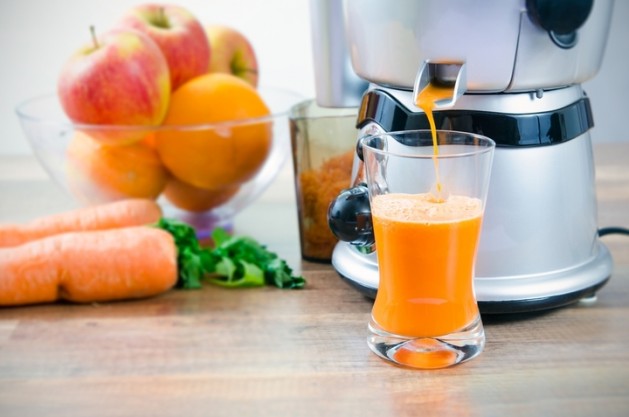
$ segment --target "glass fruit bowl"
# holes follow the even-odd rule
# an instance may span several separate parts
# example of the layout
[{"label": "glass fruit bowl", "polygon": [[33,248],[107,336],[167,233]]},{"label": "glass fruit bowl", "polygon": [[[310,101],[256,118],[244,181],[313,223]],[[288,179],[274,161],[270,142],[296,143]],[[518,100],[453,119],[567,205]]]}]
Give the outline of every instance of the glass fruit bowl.
[{"label": "glass fruit bowl", "polygon": [[286,90],[261,87],[257,90],[272,113],[266,117],[210,124],[155,126],[89,125],[72,123],[64,113],[58,98],[55,94],[44,95],[29,99],[18,106],[15,111],[36,158],[54,181],[77,200],[80,205],[90,205],[127,198],[155,198],[162,208],[164,216],[185,221],[196,228],[199,239],[207,238],[215,227],[231,228],[234,216],[258,197],[274,180],[290,154],[289,109],[303,98],[297,94]]}]

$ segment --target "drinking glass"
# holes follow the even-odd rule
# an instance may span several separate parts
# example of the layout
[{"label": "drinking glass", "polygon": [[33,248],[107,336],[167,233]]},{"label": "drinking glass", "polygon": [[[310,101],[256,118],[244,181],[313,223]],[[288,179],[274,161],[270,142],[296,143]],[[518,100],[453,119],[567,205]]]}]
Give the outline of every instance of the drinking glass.
[{"label": "drinking glass", "polygon": [[416,368],[442,368],[472,359],[481,352],[485,343],[485,335],[473,287],[474,266],[486,199],[495,144],[490,138],[475,134],[443,130],[437,131],[434,140],[429,129],[367,136],[360,140],[359,147],[363,159],[372,217],[379,272],[379,285],[370,320],[368,346],[379,356],[396,364]]}]

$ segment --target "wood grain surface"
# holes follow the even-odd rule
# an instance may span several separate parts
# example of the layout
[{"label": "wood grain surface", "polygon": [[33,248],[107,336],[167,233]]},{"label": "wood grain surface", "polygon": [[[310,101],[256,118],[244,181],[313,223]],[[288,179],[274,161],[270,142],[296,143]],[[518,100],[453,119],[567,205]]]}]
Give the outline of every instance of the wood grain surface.
[{"label": "wood grain surface", "polygon": [[[259,201],[236,217],[236,233],[252,235],[277,252],[308,279],[304,290],[265,288],[231,290],[210,286],[198,291],[175,290],[161,296],[141,301],[80,305],[60,304],[0,309],[0,417],[13,416],[381,416],[629,416],[629,236],[611,235],[603,238],[615,260],[613,278],[599,292],[596,302],[575,304],[556,310],[518,316],[483,316],[488,344],[479,357],[462,365],[439,371],[414,371],[391,366],[373,355],[366,346],[367,322],[372,304],[341,280],[330,265],[304,262],[300,260],[295,204],[290,175],[284,175]],[[74,206],[40,173],[32,160],[1,157],[0,162],[0,221],[19,221]],[[600,226],[629,226],[629,144],[608,144],[595,146]]]}]

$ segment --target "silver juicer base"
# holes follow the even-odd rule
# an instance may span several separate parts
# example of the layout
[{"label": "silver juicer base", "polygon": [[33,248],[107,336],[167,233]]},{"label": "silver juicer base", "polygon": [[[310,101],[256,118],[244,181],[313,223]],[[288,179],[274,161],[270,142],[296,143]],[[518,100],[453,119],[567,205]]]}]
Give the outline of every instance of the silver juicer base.
[{"label": "silver juicer base", "polygon": [[[611,276],[613,264],[610,252],[603,243],[597,242],[594,257],[581,264],[558,271],[528,275],[493,277],[476,277],[474,282],[476,295],[481,313],[488,314],[523,313],[539,311],[562,307],[593,296],[608,280]],[[341,242],[336,245],[332,258],[332,264],[339,276],[368,298],[375,299],[378,286],[378,269],[376,253],[363,254],[348,243]]]}]

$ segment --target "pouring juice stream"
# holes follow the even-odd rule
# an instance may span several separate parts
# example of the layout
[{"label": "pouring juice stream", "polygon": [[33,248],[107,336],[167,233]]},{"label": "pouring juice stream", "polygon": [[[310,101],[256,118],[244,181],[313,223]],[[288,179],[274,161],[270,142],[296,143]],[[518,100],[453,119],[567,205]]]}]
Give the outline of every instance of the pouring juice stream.
[{"label": "pouring juice stream", "polygon": [[453,94],[453,86],[446,86],[429,83],[419,93],[415,104],[424,111],[428,119],[432,137],[433,147],[433,159],[435,167],[436,183],[435,185],[437,194],[436,198],[441,201],[444,200],[441,194],[443,187],[440,179],[438,158],[439,152],[436,131],[436,126],[434,118],[433,111],[436,102],[440,100],[451,98]]}]

